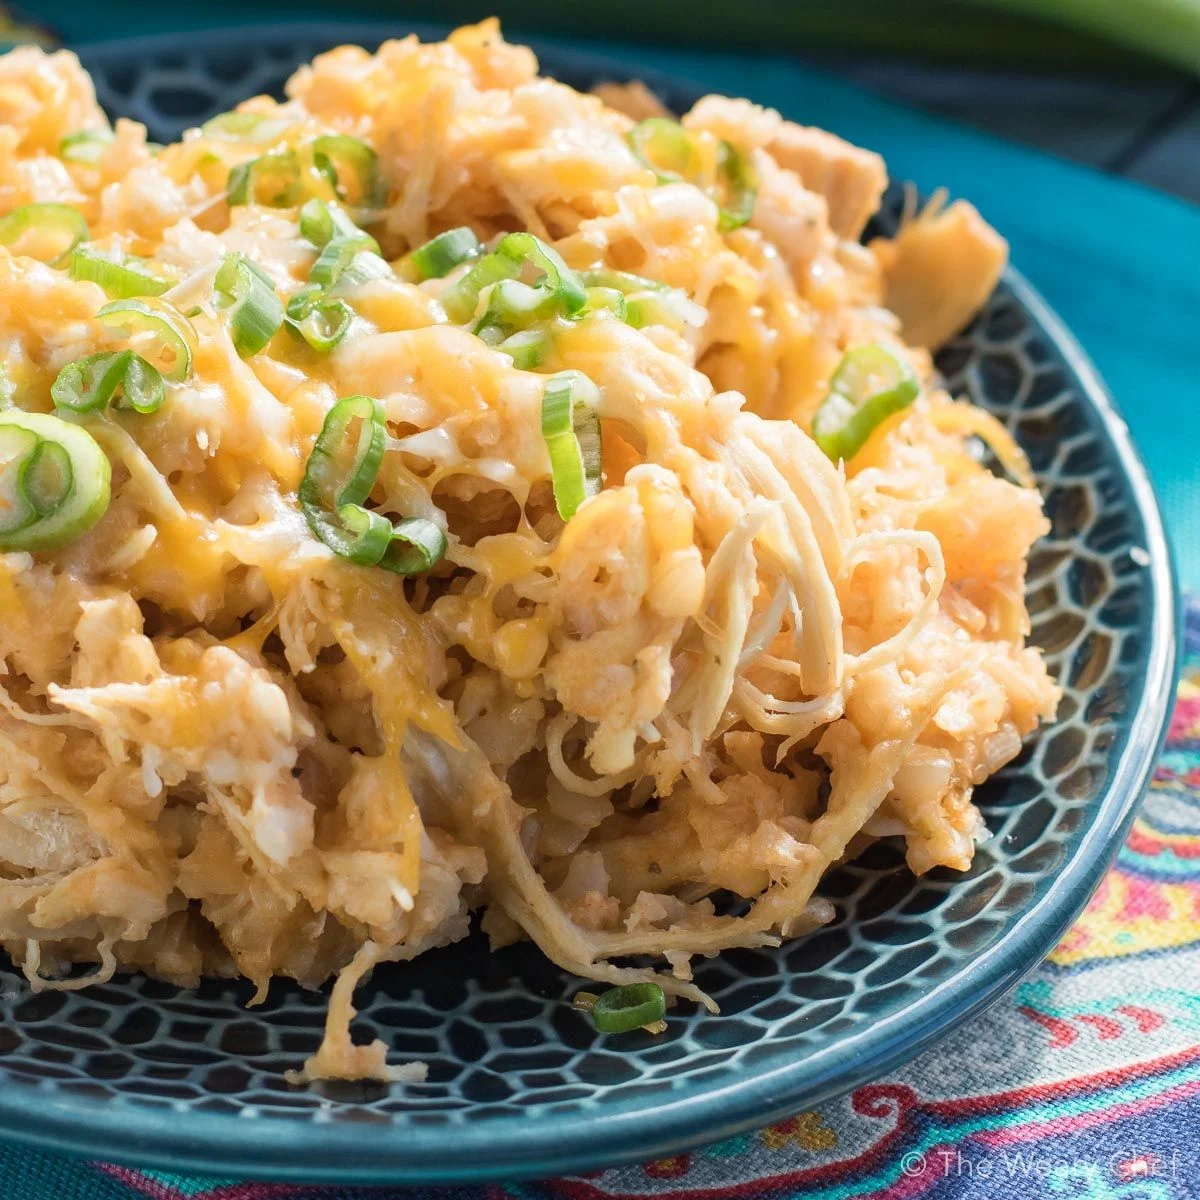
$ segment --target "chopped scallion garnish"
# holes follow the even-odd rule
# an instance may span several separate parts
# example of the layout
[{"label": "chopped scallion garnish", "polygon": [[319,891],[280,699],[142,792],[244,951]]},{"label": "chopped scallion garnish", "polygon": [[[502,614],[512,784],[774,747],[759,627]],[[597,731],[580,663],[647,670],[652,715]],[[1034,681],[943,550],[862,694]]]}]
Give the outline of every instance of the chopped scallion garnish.
[{"label": "chopped scallion garnish", "polygon": [[345,336],[353,320],[353,311],[344,300],[325,298],[320,289],[310,286],[293,295],[287,305],[285,319],[288,327],[300,336],[315,352],[330,353]]},{"label": "chopped scallion garnish", "polygon": [[617,290],[626,295],[634,294],[645,291],[661,291],[668,287],[664,283],[631,273],[605,268],[597,268],[579,272],[582,282],[588,287],[603,287]]},{"label": "chopped scallion garnish", "polygon": [[659,183],[675,182],[692,179],[700,169],[700,158],[689,132],[679,123],[664,117],[652,117],[639,122],[627,135],[631,149],[640,162],[654,172]]},{"label": "chopped scallion garnish", "polygon": [[217,306],[228,313],[230,335],[237,353],[244,358],[256,354],[266,346],[282,324],[284,310],[271,279],[244,254],[234,253],[225,258],[214,279],[214,290]]},{"label": "chopped scallion garnish", "polygon": [[[539,292],[542,299],[565,316],[575,316],[587,303],[587,294],[579,276],[568,267],[557,252],[532,234],[512,233],[503,237],[493,252],[478,260],[464,276],[442,294],[441,303],[453,322],[466,322],[475,314],[483,289],[507,280],[516,281],[527,270],[538,277],[529,290]],[[517,302],[517,292],[509,291],[514,311],[525,308],[525,300]]]},{"label": "chopped scallion garnish", "polygon": [[719,148],[717,168],[719,185],[722,192],[718,201],[718,231],[727,232],[745,225],[752,217],[758,189],[758,178],[748,156],[736,149],[730,142],[722,140]]},{"label": "chopped scallion garnish", "polygon": [[477,257],[482,253],[482,245],[470,227],[463,226],[443,232],[413,251],[409,258],[421,279],[442,278],[461,263]]},{"label": "chopped scallion garnish", "polygon": [[533,370],[543,362],[549,352],[550,338],[546,332],[539,330],[524,330],[513,334],[496,345],[496,349],[512,358],[514,367],[523,370]]},{"label": "chopped scallion garnish", "polygon": [[339,236],[359,239],[363,247],[377,254],[380,248],[374,238],[360,229],[339,204],[314,198],[305,202],[299,213],[300,234],[320,249],[325,247],[334,237]]},{"label": "chopped scallion garnish", "polygon": [[862,447],[874,429],[889,416],[910,406],[919,394],[919,384],[909,365],[888,349],[878,344],[869,344],[851,350],[844,356],[830,381],[829,392],[816,411],[812,425],[813,439],[832,461],[850,460]]},{"label": "chopped scallion garnish", "polygon": [[256,113],[240,111],[232,111],[219,114],[201,125],[201,132],[208,136],[227,141],[242,142],[267,143],[278,137],[288,128],[290,122]]},{"label": "chopped scallion garnish", "polygon": [[132,260],[120,263],[86,246],[79,246],[72,252],[70,263],[70,274],[73,279],[96,282],[111,296],[118,298],[160,295],[172,285],[170,280],[144,270]]},{"label": "chopped scallion garnish", "polygon": [[128,339],[132,348],[158,370],[167,379],[177,383],[186,378],[190,370],[194,333],[184,316],[163,307],[153,307],[140,299],[124,299],[108,303],[97,312],[97,320],[114,332]]},{"label": "chopped scallion garnish", "polygon": [[[326,291],[330,290],[346,276],[346,283],[364,282],[367,278],[382,277],[392,274],[390,267],[374,252],[377,247],[373,238],[359,231],[353,235],[337,235],[325,243],[310,272],[310,283]],[[369,256],[371,261],[358,262],[359,256]],[[352,267],[361,268],[352,271]]]},{"label": "chopped scallion garnish", "polygon": [[626,317],[626,296],[620,289],[601,286],[594,286],[587,289],[587,304],[584,309],[584,313],[602,310],[608,311],[623,321]]},{"label": "chopped scallion garnish", "polygon": [[110,129],[83,129],[63,137],[59,144],[59,153],[61,158],[68,162],[91,165],[97,163],[113,140],[114,136]]},{"label": "chopped scallion garnish", "polygon": [[394,523],[382,513],[364,507],[375,483],[387,444],[383,405],[378,400],[362,395],[342,399],[329,411],[309,459],[298,493],[301,508],[312,532],[337,555],[362,566],[378,566],[403,576],[427,572],[444,556],[447,545],[445,535],[435,523],[423,518],[406,518]]},{"label": "chopped scallion garnish", "polygon": [[231,206],[257,204],[274,207],[291,207],[300,203],[303,197],[301,168],[296,153],[290,149],[270,152],[230,169],[226,190],[226,201]]},{"label": "chopped scallion garnish", "polygon": [[55,266],[65,263],[76,246],[88,238],[89,232],[85,219],[77,210],[66,204],[54,203],[33,203],[18,207],[0,218],[0,244],[8,248],[12,254],[26,255]]},{"label": "chopped scallion garnish", "polygon": [[618,1033],[627,1032],[651,1025],[664,1019],[666,1011],[665,995],[660,985],[649,983],[637,983],[613,988],[599,995],[591,1006],[591,1014],[596,1028],[603,1033]]},{"label": "chopped scallion garnish", "polygon": [[[703,159],[690,132],[681,125],[666,118],[654,117],[640,122],[627,135],[632,150],[641,163],[652,170],[659,184],[684,181],[705,187],[711,180],[701,179],[706,174]],[[746,224],[752,217],[758,186],[758,179],[748,156],[722,138],[717,147],[716,188],[708,188],[718,205],[718,230],[727,232]]]},{"label": "chopped scallion garnish", "polygon": [[549,454],[556,507],[564,522],[572,517],[584,500],[600,491],[602,475],[600,426],[596,410],[600,401],[599,389],[587,376],[576,370],[566,370],[550,377],[543,391],[541,429]]},{"label": "chopped scallion garnish", "polygon": [[162,405],[165,397],[163,377],[156,368],[131,350],[115,352],[100,352],[69,363],[60,372],[51,388],[51,398],[57,407],[76,413],[87,413],[108,407],[110,403],[119,408],[129,408],[143,414],[154,412]]},{"label": "chopped scallion garnish", "polygon": [[386,193],[378,169],[378,157],[374,149],[359,139],[346,135],[327,135],[314,139],[310,148],[314,163],[320,171],[332,174],[332,183],[339,198],[356,207],[369,210],[380,206],[386,199]]},{"label": "chopped scallion garnish", "polygon": [[0,414],[0,551],[39,551],[56,549],[92,529],[103,515],[110,501],[111,471],[108,459],[94,439],[83,429],[53,415],[8,410]]}]

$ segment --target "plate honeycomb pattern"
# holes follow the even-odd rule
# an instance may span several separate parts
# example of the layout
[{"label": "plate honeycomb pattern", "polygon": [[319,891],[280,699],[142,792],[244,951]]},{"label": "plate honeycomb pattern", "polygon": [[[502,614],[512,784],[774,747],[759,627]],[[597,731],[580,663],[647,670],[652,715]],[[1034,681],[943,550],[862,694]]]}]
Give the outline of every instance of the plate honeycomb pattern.
[{"label": "plate honeycomb pattern", "polygon": [[[1147,529],[1107,428],[1068,362],[1010,281],[1002,284],[976,323],[938,357],[951,389],[991,408],[1032,458],[1053,528],[1033,553],[1028,586],[1034,633],[1065,690],[1059,721],[1032,740],[1018,760],[977,793],[992,835],[965,876],[939,870],[915,882],[892,847],[880,845],[827,880],[823,890],[838,907],[834,924],[778,951],[736,951],[700,966],[697,981],[721,1003],[719,1019],[684,1010],[670,1016],[666,1034],[600,1038],[567,1001],[580,984],[524,946],[489,956],[479,936],[406,965],[380,969],[363,997],[355,1036],[385,1038],[396,1062],[416,1058],[429,1063],[428,1083],[390,1090],[358,1083],[293,1089],[282,1078],[319,1044],[326,996],[278,982],[263,1006],[247,1010],[248,985],[210,981],[185,992],[138,976],[82,992],[32,994],[8,964],[0,972],[0,1080],[11,1110],[23,1099],[31,1116],[51,1099],[86,1114],[116,1105],[134,1125],[152,1110],[177,1115],[185,1158],[188,1121],[200,1114],[255,1119],[220,1123],[234,1165],[254,1170],[253,1128],[328,1126],[362,1128],[357,1153],[369,1161],[376,1132],[398,1122],[438,1140],[450,1155],[458,1132],[490,1125],[501,1140],[529,1116],[541,1121],[612,1111],[644,1111],[791,1063],[800,1076],[813,1056],[902,1017],[919,997],[969,971],[973,962],[1011,933],[1074,854],[1109,791],[1145,675],[1156,595],[1142,564]],[[316,33],[234,42],[198,39],[186,50],[97,51],[85,56],[107,110],[142,120],[161,141],[252,93],[278,90],[293,66],[336,39]],[[558,73],[576,84],[614,73],[572,60]],[[891,196],[880,221],[894,221],[899,197]]]}]

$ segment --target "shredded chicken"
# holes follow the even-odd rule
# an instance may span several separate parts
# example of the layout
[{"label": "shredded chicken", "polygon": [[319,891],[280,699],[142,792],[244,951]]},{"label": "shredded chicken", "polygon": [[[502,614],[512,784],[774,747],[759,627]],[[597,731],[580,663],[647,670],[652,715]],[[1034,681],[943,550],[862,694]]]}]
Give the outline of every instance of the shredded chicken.
[{"label": "shredded chicken", "polygon": [[[824,873],[871,836],[902,837],[912,869],[966,868],[985,829],[971,794],[1055,708],[1058,692],[1026,636],[1025,557],[1047,526],[1020,452],[990,416],[945,395],[927,354],[979,308],[1004,265],[1005,245],[965,203],[929,209],[869,250],[856,243],[886,181],[879,157],[746,102],[708,96],[681,120],[702,168],[740,154],[755,188],[740,228],[712,180],[656,177],[630,146],[632,120],[661,113],[644,89],[586,95],[538,76],[535,58],[486,22],[428,46],[413,38],[323,55],[291,79],[285,104],[257,97],[242,109],[264,119],[247,134],[209,127],[153,154],[140,126],[121,121],[88,161],[59,157],[65,135],[108,127],[76,58],[24,48],[0,61],[0,213],[30,201],[74,204],[96,242],[170,281],[157,303],[189,320],[192,365],[153,414],[117,408],[78,417],[112,465],[112,501],[94,528],[59,548],[0,554],[0,941],[36,987],[79,987],[129,967],[189,986],[205,975],[246,975],[262,997],[277,974],[315,987],[335,976],[324,1044],[292,1078],[421,1079],[420,1064],[388,1065],[386,1046],[352,1044],[353,993],[376,968],[464,937],[475,910],[497,946],[526,936],[562,967],[597,982],[657,981],[669,995],[714,1007],[692,979],[692,957],[799,936],[833,914],[816,892]],[[326,354],[281,328],[259,352],[239,354],[212,288],[217,265],[234,250],[250,257],[285,302],[304,286],[318,254],[290,201],[226,203],[231,169],[334,133],[374,148],[384,194],[362,215],[390,267],[347,289],[349,332]],[[421,281],[409,256],[426,238],[463,224],[488,245],[515,228],[540,236],[576,271],[636,272],[671,313],[635,323],[605,308],[552,320],[550,357],[527,370],[447,312],[446,294],[471,266]],[[359,393],[381,402],[387,443],[369,501],[375,513],[426,519],[446,534],[445,557],[413,579],[349,561],[317,536],[296,499],[317,434],[336,399]],[[50,413],[50,386],[65,365],[115,344],[95,314],[109,296],[63,269],[0,249],[0,356],[18,408]],[[830,461],[809,432],[845,352],[874,343],[912,370],[919,394],[844,463]],[[541,420],[547,372],[580,370],[597,386],[604,485],[563,522]],[[1017,481],[991,475],[968,450],[973,434],[990,442]],[[741,916],[713,904],[717,891],[745,898]]]}]

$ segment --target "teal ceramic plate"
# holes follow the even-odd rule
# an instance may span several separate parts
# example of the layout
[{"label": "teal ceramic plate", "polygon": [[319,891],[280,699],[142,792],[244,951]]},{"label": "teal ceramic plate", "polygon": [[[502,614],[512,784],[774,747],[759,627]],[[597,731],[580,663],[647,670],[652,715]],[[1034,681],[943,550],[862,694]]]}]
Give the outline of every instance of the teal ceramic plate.
[{"label": "teal ceramic plate", "polygon": [[[192,993],[133,976],[82,992],[30,994],[10,967],[0,989],[0,1136],[93,1156],[229,1176],[361,1182],[462,1181],[557,1174],[666,1154],[766,1124],[880,1075],[992,1001],[1048,951],[1083,906],[1120,842],[1151,773],[1164,730],[1173,680],[1175,611],[1168,548],[1146,473],[1102,384],[1071,336],[1018,274],[1010,272],[976,323],[938,358],[951,385],[997,413],[1024,447],[1036,470],[1054,530],[1034,551],[1028,586],[1035,635],[1066,690],[1059,719],[977,795],[993,835],[965,876],[939,870],[915,881],[893,848],[880,844],[825,883],[838,919],[814,935],[776,950],[733,952],[700,966],[697,981],[722,1004],[718,1019],[683,1007],[671,1014],[666,1034],[603,1038],[566,1002],[579,985],[527,946],[489,955],[481,937],[377,972],[363,999],[357,1034],[383,1037],[400,1057],[429,1062],[428,1083],[390,1090],[362,1084],[289,1089],[282,1073],[316,1049],[326,998],[278,983],[264,1006],[246,1010],[247,985],[212,981]],[[137,117],[162,140],[255,92],[276,90],[295,64],[339,41],[377,42],[386,29],[290,27],[127,42],[89,50],[84,56],[109,111]],[[577,86],[629,75],[624,67],[545,51],[546,69]],[[650,77],[672,106],[688,106],[692,88]]]}]

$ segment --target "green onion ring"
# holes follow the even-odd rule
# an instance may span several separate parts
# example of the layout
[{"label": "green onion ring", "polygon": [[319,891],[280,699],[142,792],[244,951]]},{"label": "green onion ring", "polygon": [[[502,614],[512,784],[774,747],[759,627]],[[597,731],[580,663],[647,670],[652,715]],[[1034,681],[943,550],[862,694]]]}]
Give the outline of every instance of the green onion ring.
[{"label": "green onion ring", "polygon": [[880,344],[869,344],[851,350],[844,356],[830,381],[829,392],[816,411],[812,425],[812,435],[817,444],[833,462],[849,460],[860,450],[874,429],[888,417],[912,404],[919,392],[919,384],[909,365]]},{"label": "green onion ring", "polygon": [[[310,272],[310,283],[326,291],[331,289],[349,272],[347,282],[362,282],[366,278],[375,277],[381,273],[374,264],[370,273],[349,271],[359,255],[369,255],[377,259],[379,255],[372,253],[376,244],[373,238],[360,232],[353,235],[341,235],[331,238],[323,247]],[[392,269],[381,259],[377,260],[383,264],[383,272],[390,275]]]},{"label": "green onion ring", "polygon": [[664,117],[651,117],[640,122],[628,133],[627,138],[635,156],[642,165],[653,171],[659,183],[677,182],[692,179],[700,169],[699,157],[689,132],[677,122]]},{"label": "green onion ring", "polygon": [[311,198],[300,208],[299,221],[301,234],[321,250],[337,235],[359,240],[363,249],[379,254],[380,249],[376,240],[358,227],[342,207],[337,203]]},{"label": "green onion ring", "polygon": [[[386,200],[386,189],[379,175],[378,156],[373,148],[359,139],[346,135],[325,135],[315,139],[309,147],[315,166],[328,176],[332,174],[331,182],[340,198],[360,208],[371,209],[380,207]],[[354,188],[349,190],[345,184],[353,180]]]},{"label": "green onion ring", "polygon": [[[372,534],[369,519],[362,522],[369,528],[347,528],[342,510],[353,509],[368,513],[362,506],[375,483],[386,445],[386,428],[382,402],[360,394],[338,401],[327,415],[307,463],[298,492],[300,505],[311,530],[323,543],[340,556],[364,565],[373,565],[383,554],[387,544],[377,545],[377,536]],[[355,420],[360,423],[349,470],[342,470],[338,455],[346,444]]]},{"label": "green onion ring", "polygon": [[110,295],[117,298],[160,295],[171,287],[171,281],[141,270],[128,262],[120,263],[105,257],[85,245],[77,247],[72,253],[70,263],[70,274],[73,279],[90,281],[98,284]]},{"label": "green onion ring", "polygon": [[106,129],[83,129],[63,137],[59,144],[59,156],[65,161],[79,164],[92,165],[96,164],[114,139],[113,131]]},{"label": "green onion ring", "polygon": [[214,278],[214,294],[217,306],[228,313],[230,335],[237,353],[244,358],[254,355],[266,346],[282,325],[284,310],[271,279],[245,255],[235,252],[224,259]]},{"label": "green onion ring", "polygon": [[669,289],[667,284],[631,273],[605,268],[597,268],[579,272],[581,280],[587,288],[598,287],[614,289],[626,295],[647,291],[661,291]]},{"label": "green onion ring", "polygon": [[[640,162],[654,172],[658,183],[695,182],[701,168],[698,152],[689,132],[681,125],[666,118],[655,117],[640,122],[627,135],[631,148]],[[749,158],[728,141],[721,138],[717,153],[718,207],[718,231],[727,232],[745,225],[752,216],[758,188],[758,179]]]},{"label": "green onion ring", "polygon": [[437,524],[425,518],[410,517],[400,519],[392,527],[390,544],[377,565],[398,575],[411,576],[428,572],[446,554],[447,542],[445,534]]},{"label": "green onion ring", "polygon": [[627,307],[625,294],[619,289],[602,286],[587,287],[587,304],[583,312],[593,312],[601,310],[609,311],[620,320],[626,320]]},{"label": "green onion ring", "polygon": [[596,1027],[601,1033],[622,1033],[638,1029],[664,1019],[666,1011],[665,997],[661,987],[652,983],[638,983],[613,988],[601,994],[596,1000],[590,1012]]},{"label": "green onion ring", "polygon": [[56,407],[78,414],[104,409],[115,400],[117,408],[129,408],[144,415],[156,411],[165,401],[165,389],[162,376],[156,368],[131,350],[96,353],[67,364],[59,373],[51,388],[51,397]]},{"label": "green onion ring", "polygon": [[461,263],[478,257],[482,252],[482,245],[472,230],[465,225],[441,233],[412,252],[409,258],[421,279],[442,278]]},{"label": "green onion ring", "polygon": [[353,311],[344,300],[325,298],[319,289],[307,288],[293,295],[287,306],[285,322],[290,329],[300,336],[315,351],[322,354],[331,352],[343,339],[350,328],[354,315]]},{"label": "green onion ring", "polygon": [[225,141],[267,143],[281,135],[289,126],[290,122],[256,113],[239,111],[229,111],[217,115],[205,122],[201,127],[202,134]]},{"label": "green onion ring", "polygon": [[724,185],[724,200],[718,203],[718,231],[727,232],[745,225],[752,217],[758,189],[758,176],[751,164],[749,157],[736,149],[729,141],[721,140],[718,154],[718,177]]},{"label": "green onion ring", "polygon": [[[336,554],[359,565],[378,566],[398,574],[409,575],[427,572],[444,555],[447,545],[445,535],[436,524],[423,518],[405,518],[394,524],[384,515],[363,507],[378,475],[386,445],[386,427],[383,406],[379,400],[360,395],[339,400],[328,413],[307,464],[298,492],[301,508],[312,532]],[[360,423],[349,468],[343,471],[338,455],[346,446],[356,420]]]},{"label": "green onion ring", "polygon": [[0,551],[39,551],[56,549],[93,528],[109,506],[111,490],[111,469],[108,458],[87,431],[54,415],[8,410],[0,414]]},{"label": "green onion ring", "polygon": [[[67,261],[75,247],[89,237],[88,226],[83,216],[72,206],[56,203],[33,203],[18,207],[0,219],[0,243],[15,254],[24,253],[57,267]],[[20,248],[31,241],[36,243],[32,251],[24,251]],[[50,242],[49,248],[44,244],[48,238]]]},{"label": "green onion ring", "polygon": [[568,267],[557,252],[532,234],[524,233],[511,233],[502,238],[493,252],[480,259],[465,275],[442,294],[441,302],[451,320],[462,323],[470,319],[477,309],[481,293],[486,287],[508,280],[517,280],[527,266],[541,273],[534,287],[550,296],[565,316],[574,316],[587,304],[587,294],[579,276]]},{"label": "green onion ring", "polygon": [[292,149],[271,152],[231,168],[226,187],[226,200],[230,207],[254,203],[272,207],[291,207],[301,202],[302,195],[301,172],[298,158]]},{"label": "green onion ring", "polygon": [[496,345],[512,334],[553,317],[559,309],[559,298],[553,291],[524,284],[514,279],[506,279],[491,287],[487,308],[471,330],[484,341]]},{"label": "green onion ring", "polygon": [[512,358],[514,367],[523,370],[533,370],[545,360],[550,348],[550,337],[545,331],[532,329],[517,332],[497,344],[494,348]]},{"label": "green onion ring", "polygon": [[542,403],[541,430],[549,454],[556,507],[564,522],[572,517],[584,500],[600,491],[602,475],[600,425],[596,412],[600,399],[599,389],[585,374],[575,370],[566,370],[550,377],[545,386]]},{"label": "green onion ring", "polygon": [[114,332],[128,339],[136,350],[168,380],[178,382],[186,378],[191,368],[194,331],[184,316],[153,307],[138,299],[124,299],[111,302],[100,309],[96,315],[97,320]]}]

